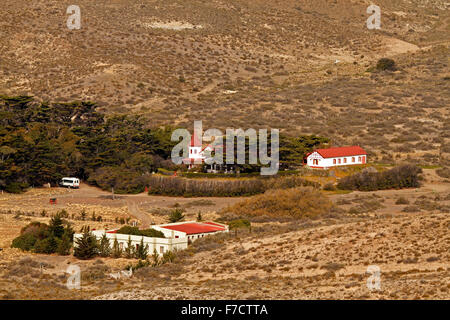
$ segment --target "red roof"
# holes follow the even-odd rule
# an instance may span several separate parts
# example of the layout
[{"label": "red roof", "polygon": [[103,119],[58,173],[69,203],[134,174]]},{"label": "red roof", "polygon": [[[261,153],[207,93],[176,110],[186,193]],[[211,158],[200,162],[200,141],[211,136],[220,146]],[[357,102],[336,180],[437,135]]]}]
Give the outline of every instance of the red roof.
[{"label": "red roof", "polygon": [[209,224],[214,226],[218,226],[219,227],[224,228],[224,226],[220,224],[212,222],[205,222],[205,224]]},{"label": "red roof", "polygon": [[207,233],[221,231],[225,230],[225,227],[210,223],[184,223],[182,224],[163,226],[160,227],[176,231],[178,231],[186,233],[187,235],[203,233]]},{"label": "red roof", "polygon": [[201,139],[199,139],[194,133],[191,137],[191,141],[190,146],[193,147],[201,147],[202,145]]},{"label": "red roof", "polygon": [[350,146],[348,147],[337,147],[324,149],[320,149],[314,150],[318,153],[324,158],[331,158],[348,156],[367,155],[366,151],[362,148],[358,146]]}]

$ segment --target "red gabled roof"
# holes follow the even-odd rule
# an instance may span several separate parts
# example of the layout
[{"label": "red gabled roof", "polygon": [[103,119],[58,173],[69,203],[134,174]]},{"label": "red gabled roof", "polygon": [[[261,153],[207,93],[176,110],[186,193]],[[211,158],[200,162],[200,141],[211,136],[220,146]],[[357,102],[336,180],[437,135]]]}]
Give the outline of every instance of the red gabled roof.
[{"label": "red gabled roof", "polygon": [[191,137],[191,141],[190,146],[193,147],[201,147],[202,145],[201,139],[199,139],[194,133]]},{"label": "red gabled roof", "polygon": [[225,230],[225,227],[217,225],[213,225],[210,223],[184,223],[182,224],[163,226],[160,227],[176,231],[184,232],[188,235],[194,234],[205,233],[221,231]]},{"label": "red gabled roof", "polygon": [[331,158],[348,156],[367,155],[366,151],[362,148],[358,146],[351,146],[347,147],[338,147],[323,149],[318,149],[314,151],[318,153],[324,158]]}]

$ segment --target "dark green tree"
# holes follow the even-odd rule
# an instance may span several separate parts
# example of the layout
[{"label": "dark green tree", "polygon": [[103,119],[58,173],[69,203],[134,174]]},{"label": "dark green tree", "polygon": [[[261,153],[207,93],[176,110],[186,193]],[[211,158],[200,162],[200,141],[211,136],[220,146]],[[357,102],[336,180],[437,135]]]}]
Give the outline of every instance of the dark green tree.
[{"label": "dark green tree", "polygon": [[49,226],[49,231],[54,237],[58,238],[62,238],[64,231],[64,227],[60,212],[56,214],[51,218]]},{"label": "dark green tree", "polygon": [[152,257],[152,266],[155,267],[159,265],[161,261],[160,262],[160,258],[158,253],[155,248],[153,252],[153,253],[151,257]]},{"label": "dark green tree", "polygon": [[68,233],[66,229],[58,245],[56,252],[60,255],[69,255],[72,247],[72,238],[69,231]]},{"label": "dark green tree", "polygon": [[112,257],[115,258],[120,258],[122,255],[122,249],[121,249],[118,241],[117,238],[115,238],[113,243],[112,252]]},{"label": "dark green tree", "polygon": [[135,256],[135,248],[133,247],[131,237],[129,236],[127,244],[127,246],[124,251],[125,258],[131,259],[132,258]]},{"label": "dark green tree", "polygon": [[105,257],[107,257],[111,255],[111,251],[110,242],[108,238],[107,239],[106,234],[103,234],[99,244],[99,252],[100,256]]},{"label": "dark green tree", "polygon": [[148,253],[149,249],[148,244],[144,245],[143,238],[142,236],[141,241],[135,253],[135,255],[137,259],[146,260],[148,256]]},{"label": "dark green tree", "polygon": [[98,253],[98,246],[97,241],[94,235],[90,232],[88,228],[84,228],[81,238],[76,239],[75,244],[74,252],[74,256],[80,259],[85,260],[95,257]]},{"label": "dark green tree", "polygon": [[173,223],[183,220],[185,216],[183,214],[183,210],[179,208],[176,208],[170,213],[169,220],[172,224]]}]

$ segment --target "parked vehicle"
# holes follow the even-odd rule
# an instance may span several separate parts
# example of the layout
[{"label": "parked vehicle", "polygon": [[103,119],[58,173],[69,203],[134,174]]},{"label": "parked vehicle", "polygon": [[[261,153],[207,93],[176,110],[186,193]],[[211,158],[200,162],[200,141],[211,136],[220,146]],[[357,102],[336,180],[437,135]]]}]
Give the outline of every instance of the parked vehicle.
[{"label": "parked vehicle", "polygon": [[78,178],[70,177],[64,177],[59,183],[61,187],[74,188],[79,188],[79,186],[80,182]]}]

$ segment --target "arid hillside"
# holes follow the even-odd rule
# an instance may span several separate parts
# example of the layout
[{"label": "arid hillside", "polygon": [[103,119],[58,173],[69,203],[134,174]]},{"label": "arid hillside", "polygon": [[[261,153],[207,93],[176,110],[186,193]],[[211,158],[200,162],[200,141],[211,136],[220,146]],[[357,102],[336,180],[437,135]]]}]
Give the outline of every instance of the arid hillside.
[{"label": "arid hillside", "polygon": [[[4,0],[0,13],[0,93],[12,95],[29,94],[45,101],[93,100],[106,112],[135,112],[147,116],[151,125],[170,124],[192,126],[192,120],[203,120],[207,127],[276,127],[294,134],[299,132],[329,135],[335,144],[359,143],[374,152],[389,144],[391,149],[378,157],[390,160],[409,156],[439,163],[448,151],[448,135],[442,131],[448,124],[449,86],[449,30],[448,1],[378,1],[381,11],[381,30],[369,30],[366,26],[368,1],[339,0],[273,1],[236,0],[228,1],[121,0],[105,1],[78,0],[77,4],[81,10],[81,30],[69,30],[66,25],[68,1],[42,0],[30,1]],[[366,72],[381,57],[393,57],[397,63],[397,72],[379,73]]]},{"label": "arid hillside", "polygon": [[[11,241],[20,234],[21,229],[32,221],[48,222],[51,214],[64,208],[69,214],[67,219],[77,231],[85,224],[97,229],[120,227],[114,218],[130,217],[144,223],[143,217],[151,222],[164,223],[168,218],[164,212],[177,205],[186,208],[186,218],[192,221],[200,210],[206,219],[213,220],[223,217],[222,208],[242,199],[235,198],[212,198],[208,199],[147,196],[143,194],[122,196],[113,200],[105,192],[86,186],[79,190],[69,191],[58,189],[35,189],[21,195],[4,194],[0,196],[0,269],[0,299],[252,299],[449,299],[449,225],[450,196],[447,182],[436,175],[434,169],[425,169],[425,182],[421,188],[367,192],[326,193],[335,206],[333,210],[319,218],[285,219],[281,218],[253,220],[250,229],[236,229],[227,234],[206,237],[195,241],[187,250],[178,252],[173,262],[160,265],[138,268],[130,278],[115,279],[110,274],[123,271],[128,266],[138,264],[136,259],[98,257],[88,260],[80,260],[71,255],[66,256],[31,253],[10,247]],[[69,290],[66,286],[68,278],[67,268],[71,265],[77,265],[82,269],[81,280],[82,290]],[[370,275],[367,271],[369,266],[377,266],[380,271],[380,290],[371,290],[366,286]],[[103,217],[103,222],[93,222],[90,218],[94,213]],[[47,200],[51,195],[58,198],[58,205],[50,205]],[[79,218],[82,209],[88,213],[85,221]]]}]

